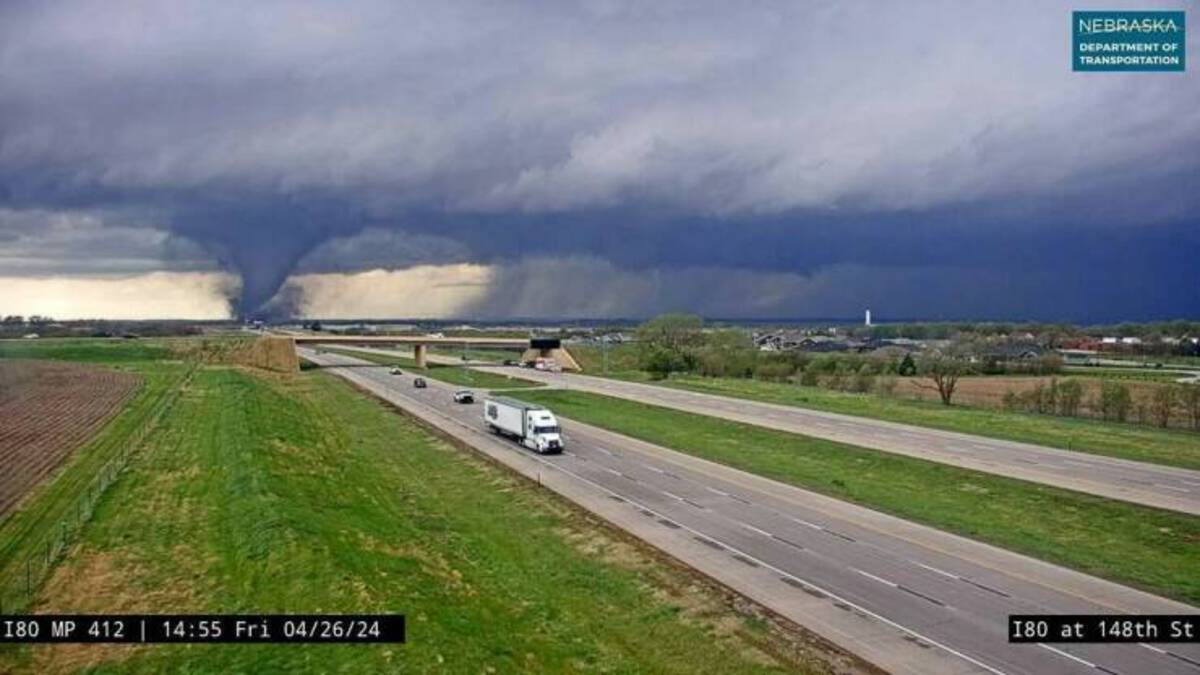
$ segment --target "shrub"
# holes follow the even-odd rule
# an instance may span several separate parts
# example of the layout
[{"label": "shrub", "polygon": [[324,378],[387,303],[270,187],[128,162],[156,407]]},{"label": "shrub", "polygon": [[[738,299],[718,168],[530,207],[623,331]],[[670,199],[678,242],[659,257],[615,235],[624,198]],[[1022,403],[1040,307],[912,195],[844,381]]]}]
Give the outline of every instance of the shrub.
[{"label": "shrub", "polygon": [[1149,405],[1151,417],[1156,425],[1163,428],[1167,427],[1176,404],[1176,391],[1174,387],[1169,385],[1157,386],[1153,391]]},{"label": "shrub", "polygon": [[820,383],[820,375],[813,363],[809,363],[809,365],[801,371],[799,380],[800,384],[807,386],[818,386]]},{"label": "shrub", "polygon": [[1181,386],[1179,393],[1181,404],[1189,419],[1193,429],[1200,430],[1200,384],[1186,384]]},{"label": "shrub", "polygon": [[870,365],[864,362],[855,374],[850,384],[851,390],[857,393],[868,393],[874,386],[875,376]]},{"label": "shrub", "polygon": [[887,374],[880,377],[876,380],[875,387],[878,394],[885,396],[893,396],[897,385],[897,378],[893,375]]},{"label": "shrub", "polygon": [[1102,382],[1099,398],[1099,407],[1102,417],[1106,420],[1126,421],[1133,407],[1133,402],[1128,387],[1120,382],[1106,380]]},{"label": "shrub", "polygon": [[760,362],[755,366],[754,373],[754,377],[761,380],[778,381],[785,381],[793,374],[793,368],[791,364],[783,362]]},{"label": "shrub", "polygon": [[1005,410],[1012,412],[1021,410],[1023,405],[1020,395],[1010,389],[1004,393],[1002,400],[1002,405]]},{"label": "shrub", "polygon": [[844,389],[846,376],[845,370],[838,363],[832,372],[824,379],[824,386],[833,390],[840,390]]},{"label": "shrub", "polygon": [[1081,384],[1078,380],[1068,379],[1062,382],[1058,388],[1058,414],[1065,416],[1078,416],[1083,397],[1083,388]]}]

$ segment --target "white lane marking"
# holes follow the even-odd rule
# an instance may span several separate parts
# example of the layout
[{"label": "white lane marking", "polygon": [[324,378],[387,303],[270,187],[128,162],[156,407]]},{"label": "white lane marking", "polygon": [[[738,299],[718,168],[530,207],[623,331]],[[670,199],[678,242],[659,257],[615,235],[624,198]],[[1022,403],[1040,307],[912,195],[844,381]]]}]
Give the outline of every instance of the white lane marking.
[{"label": "white lane marking", "polygon": [[707,490],[714,493],[719,495],[728,497],[730,493],[708,486],[704,486]]},{"label": "white lane marking", "polygon": [[1160,654],[1167,655],[1166,651],[1146,643],[1137,643],[1141,646]]},{"label": "white lane marking", "polygon": [[[930,644],[950,654],[966,661],[996,675],[1008,675],[1002,671],[917,631],[885,617],[806,579],[786,571],[718,539],[680,522],[681,529],[693,534],[710,540],[723,546],[731,552],[757,562],[762,567],[775,573],[811,587],[835,600],[853,608],[863,614]],[[635,508],[643,509],[660,517],[667,517],[643,505],[604,486],[540,457],[530,456],[531,460],[543,463],[601,491],[623,498]]]},{"label": "white lane marking", "polygon": [[618,455],[615,453],[607,449],[602,447],[596,446],[595,449],[614,457]]},{"label": "white lane marking", "polygon": [[855,568],[851,568],[859,574],[883,584],[890,586],[894,588],[898,587],[898,584],[861,570]]},{"label": "white lane marking", "polygon": [[1190,485],[1200,487],[1200,482],[1183,479],[1179,479],[1180,481],[1181,482]]},{"label": "white lane marking", "polygon": [[670,498],[674,499],[678,501],[685,501],[683,497],[679,496],[667,491],[663,490],[662,493]]},{"label": "white lane marking", "polygon": [[1090,662],[1069,653],[1043,643],[1038,643],[1039,646],[1050,651],[1089,667],[1096,668],[1096,664]]},{"label": "white lane marking", "polygon": [[[930,644],[954,656],[996,675],[1007,675],[1006,673],[958,650],[868,609],[831,591],[824,587],[801,577],[786,571],[687,525],[680,523],[681,528],[695,535],[703,537],[722,545],[731,552],[758,562],[762,567],[799,583],[805,584],[837,601],[857,610],[863,614]],[[667,517],[632,499],[542,457],[522,453],[520,456],[559,471],[602,492],[620,497],[633,506],[650,512],[660,517]],[[428,404],[422,405],[432,413],[458,425],[482,438],[492,437],[477,428],[454,418]],[[821,529],[822,528],[798,519],[793,520]],[[354,380],[353,374],[346,372],[347,379]],[[413,399],[401,396],[412,403],[417,403]]]},{"label": "white lane marking", "polygon": [[664,474],[667,473],[663,470],[648,464],[643,463],[644,467],[659,474]]},{"label": "white lane marking", "polygon": [[801,524],[817,530],[824,530],[823,526],[798,518],[784,515],[785,517],[799,524]]},{"label": "white lane marking", "polygon": [[610,473],[611,473],[618,476],[624,476],[621,472],[614,469],[608,467],[604,467],[604,469]]},{"label": "white lane marking", "polygon": [[918,566],[946,577],[958,580],[960,577],[951,573],[919,562],[914,560],[913,562]]},{"label": "white lane marking", "polygon": [[757,533],[763,536],[774,538],[773,534],[756,527],[749,524],[745,523],[739,521],[739,525],[749,530]]}]

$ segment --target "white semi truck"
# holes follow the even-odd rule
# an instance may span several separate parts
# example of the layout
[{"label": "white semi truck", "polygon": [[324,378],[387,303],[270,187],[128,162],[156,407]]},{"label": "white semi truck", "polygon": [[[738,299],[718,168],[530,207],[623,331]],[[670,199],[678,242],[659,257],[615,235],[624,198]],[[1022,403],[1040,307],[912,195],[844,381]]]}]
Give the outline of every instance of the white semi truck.
[{"label": "white semi truck", "polygon": [[513,437],[523,445],[541,454],[557,453],[562,451],[564,446],[558,421],[552,413],[543,407],[504,397],[493,397],[485,400],[483,405],[485,426],[492,432]]}]

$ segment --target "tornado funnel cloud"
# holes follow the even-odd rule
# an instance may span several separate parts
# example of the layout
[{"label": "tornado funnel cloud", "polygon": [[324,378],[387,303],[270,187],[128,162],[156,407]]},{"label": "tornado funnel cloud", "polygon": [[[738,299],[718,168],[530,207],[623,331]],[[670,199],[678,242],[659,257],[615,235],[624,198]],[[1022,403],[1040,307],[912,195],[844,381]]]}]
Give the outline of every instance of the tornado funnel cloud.
[{"label": "tornado funnel cloud", "polygon": [[241,206],[235,209],[223,207],[193,208],[179,215],[173,223],[173,229],[213,251],[221,262],[241,279],[240,293],[231,302],[232,309],[239,318],[255,317],[265,312],[267,304],[274,298],[302,258],[325,240],[355,232],[361,227],[360,219],[343,206],[323,204],[298,206],[293,203],[283,207],[274,204]]}]

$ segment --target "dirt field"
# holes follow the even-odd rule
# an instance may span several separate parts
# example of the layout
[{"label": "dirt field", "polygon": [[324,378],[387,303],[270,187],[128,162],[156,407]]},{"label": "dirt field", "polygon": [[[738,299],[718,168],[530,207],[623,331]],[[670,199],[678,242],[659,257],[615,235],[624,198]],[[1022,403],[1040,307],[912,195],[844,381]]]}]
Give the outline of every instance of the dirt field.
[{"label": "dirt field", "polygon": [[24,494],[52,472],[66,458],[95,434],[138,390],[142,380],[137,375],[73,363],[24,360],[0,360],[0,516],[12,508]]},{"label": "dirt field", "polygon": [[[982,407],[1003,408],[1003,398],[1006,392],[1022,393],[1030,390],[1039,384],[1048,386],[1052,378],[1041,376],[988,376],[984,377],[964,377],[959,380],[954,397],[954,403]],[[934,401],[938,400],[937,390],[928,388],[933,383],[924,378],[900,378],[895,391],[897,395]],[[1072,378],[1068,375],[1056,377],[1060,382],[1066,379],[1074,379],[1083,385],[1082,415],[1098,416],[1099,412],[1093,409],[1092,403],[1100,394],[1101,378],[1081,377]],[[1135,403],[1149,401],[1154,389],[1165,384],[1156,382],[1125,380],[1120,382],[1128,387]],[[1188,422],[1181,410],[1172,417],[1172,426],[1185,427]],[[1131,411],[1131,421],[1136,421],[1136,412]]]}]

